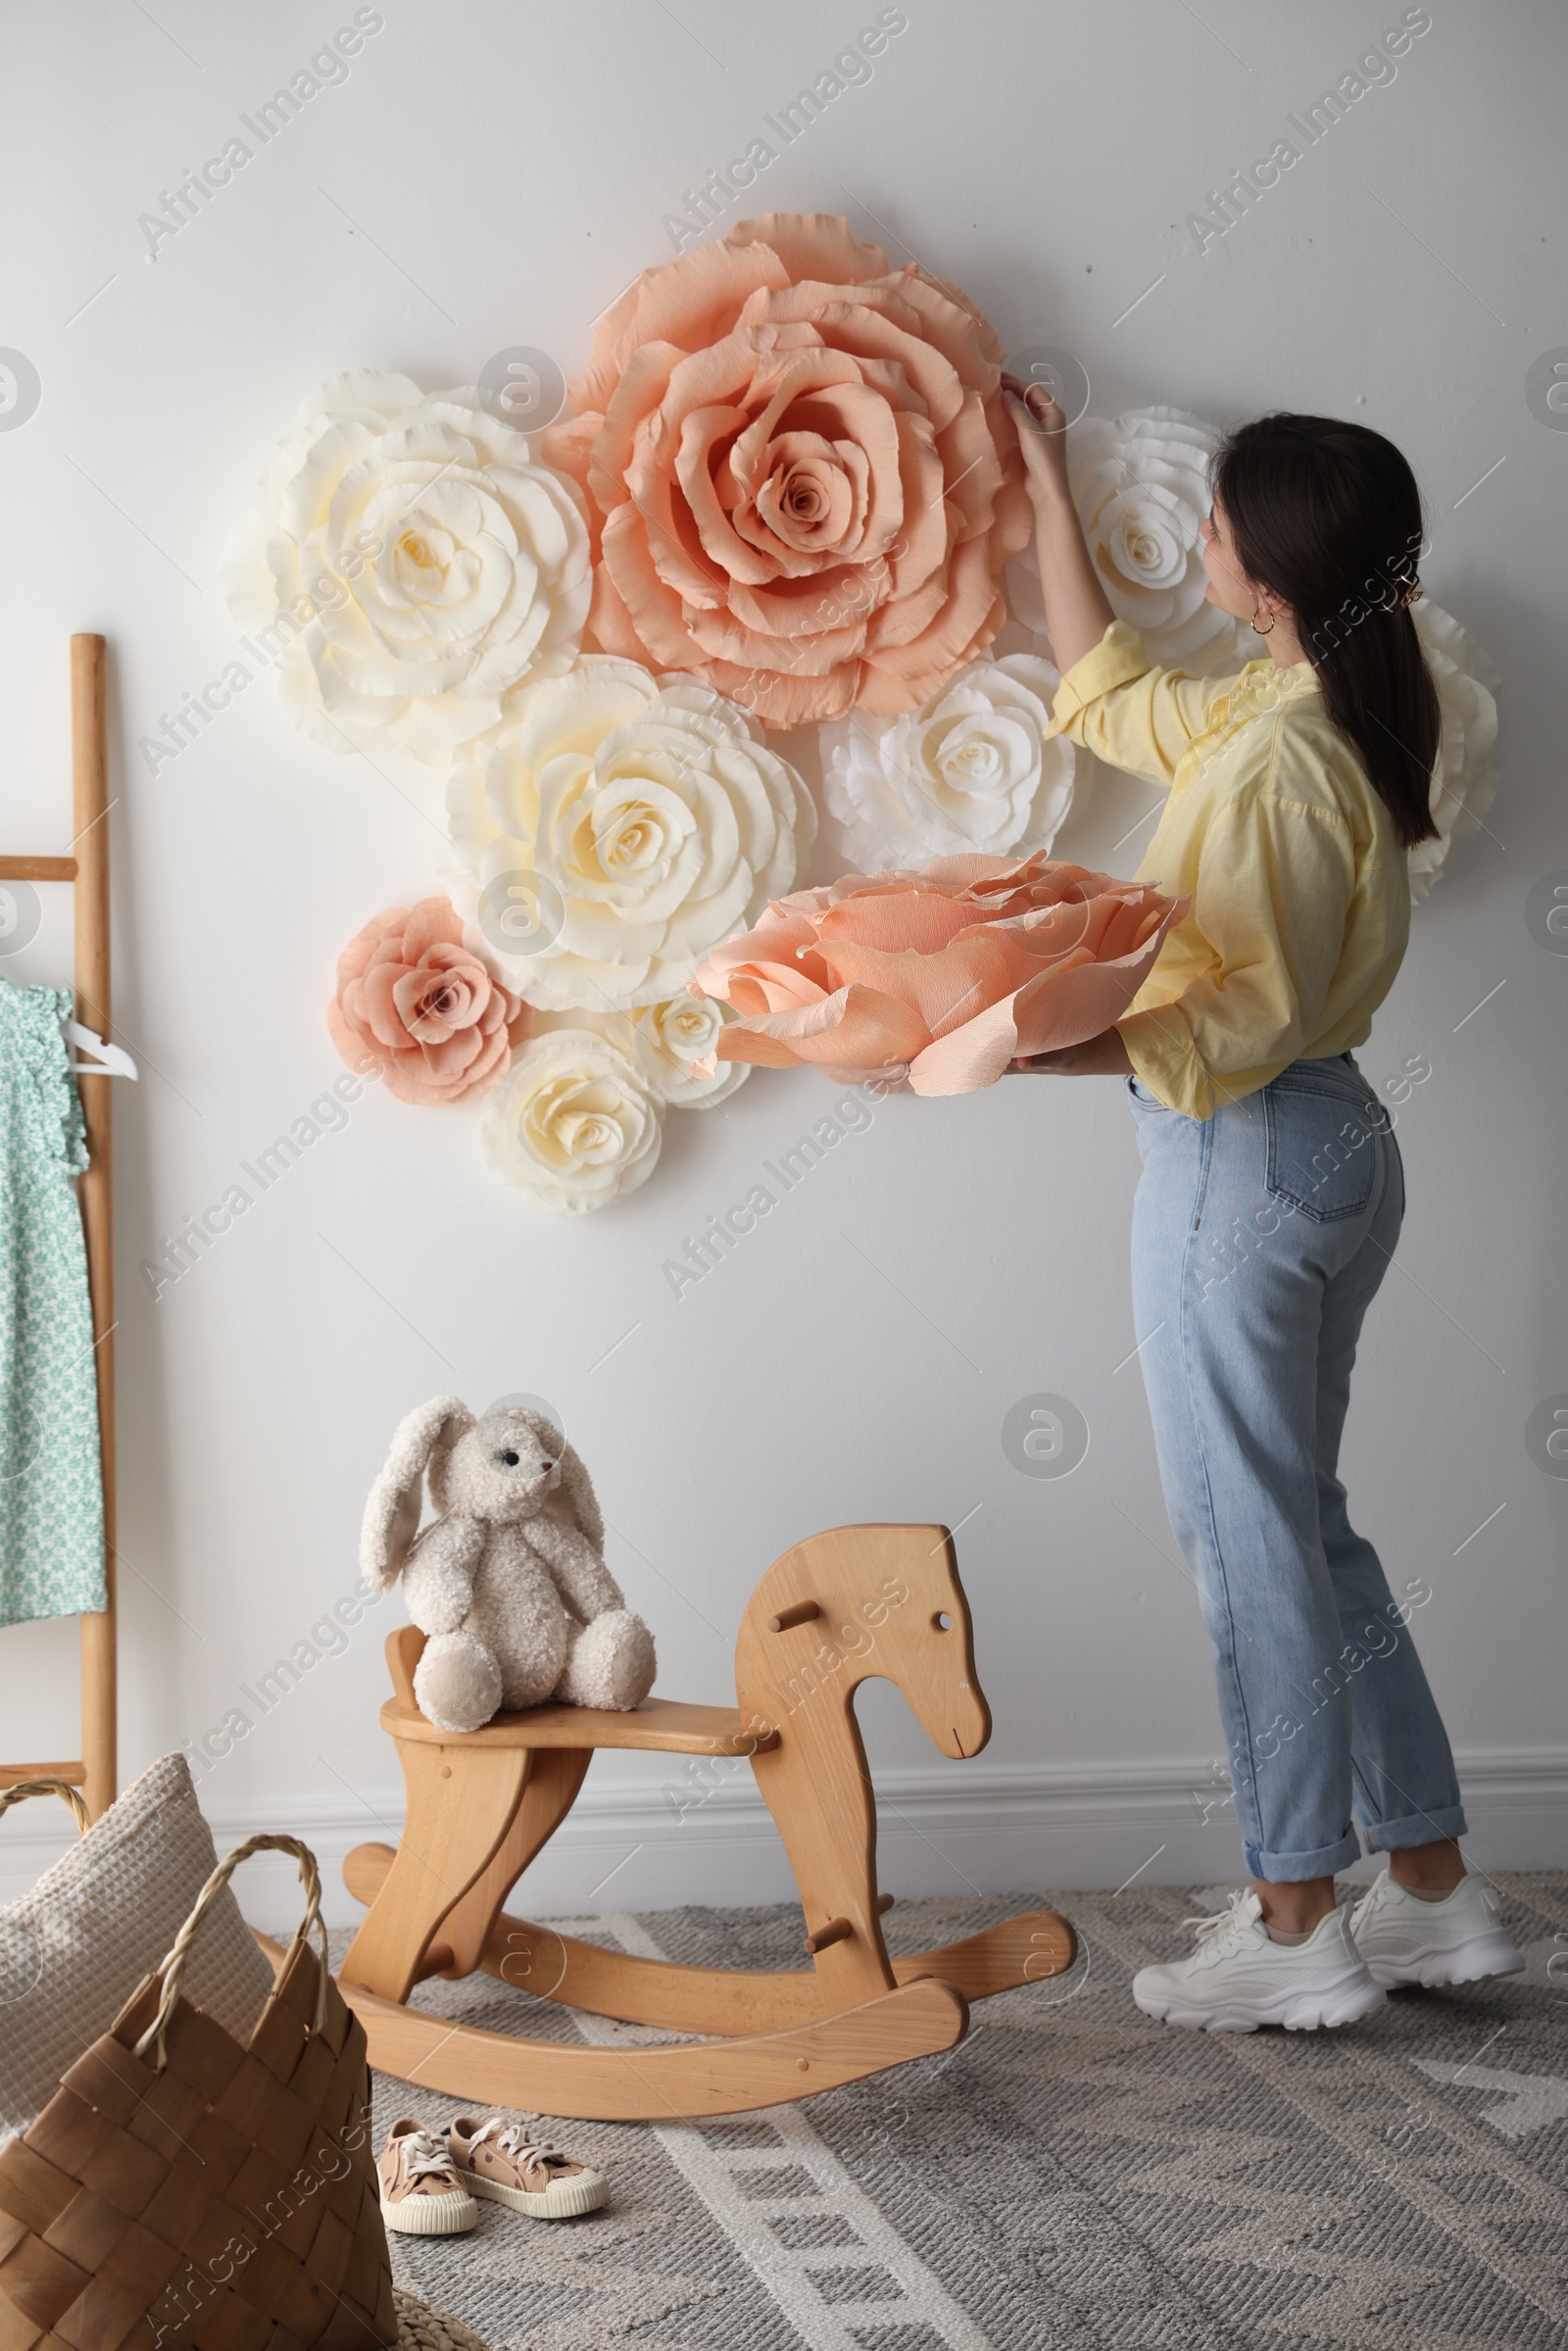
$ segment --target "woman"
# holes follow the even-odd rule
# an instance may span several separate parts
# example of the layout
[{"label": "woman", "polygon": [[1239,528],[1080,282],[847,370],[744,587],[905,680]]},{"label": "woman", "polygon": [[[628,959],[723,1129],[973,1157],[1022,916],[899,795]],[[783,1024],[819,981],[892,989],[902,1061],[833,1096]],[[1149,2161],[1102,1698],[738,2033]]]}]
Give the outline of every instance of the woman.
[{"label": "woman", "polygon": [[[1068,495],[1063,415],[1040,390],[1006,378],[1036,513],[1036,546],[1051,640],[1063,676],[1052,725],[1105,759],[1170,788],[1138,879],[1192,901],[1127,1016],[1085,1046],[1014,1065],[1037,1072],[1122,1075],[1144,1163],[1132,1220],[1135,1320],[1169,1516],[1194,1574],[1212,1641],[1236,1804],[1254,1886],[1200,1929],[1190,1957],[1139,1972],[1132,1990],[1144,2011],[1170,2024],[1225,2030],[1344,2025],[1379,2006],[1387,1984],[1458,1983],[1523,1968],[1485,1881],[1466,1874],[1457,1842],[1465,1828],[1450,1747],[1408,1632],[1372,1544],[1351,1529],[1336,1466],[1359,1327],[1396,1245],[1403,1210],[1402,1164],[1387,1118],[1351,1056],[1397,973],[1408,931],[1407,848],[1433,833],[1428,789],[1440,734],[1437,699],[1410,617],[1422,525],[1416,482],[1397,449],[1365,427],[1313,416],[1269,416],[1232,434],[1215,463],[1212,517],[1201,526],[1209,600],[1264,636],[1270,658],[1217,681],[1157,668],[1103,596]],[[1336,1906],[1334,1876],[1360,1851],[1351,1815],[1390,1863],[1349,1916]]]}]

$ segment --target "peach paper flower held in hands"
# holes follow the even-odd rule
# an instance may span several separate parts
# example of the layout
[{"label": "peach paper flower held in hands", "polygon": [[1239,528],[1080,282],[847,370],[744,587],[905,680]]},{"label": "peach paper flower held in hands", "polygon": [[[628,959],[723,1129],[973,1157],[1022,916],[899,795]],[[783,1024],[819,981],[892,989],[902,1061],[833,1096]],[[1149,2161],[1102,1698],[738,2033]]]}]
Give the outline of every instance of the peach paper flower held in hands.
[{"label": "peach paper flower held in hands", "polygon": [[341,1056],[355,1068],[376,1058],[387,1090],[407,1102],[422,1105],[451,1102],[490,1084],[506,1070],[513,1047],[528,1033],[530,1008],[496,980],[483,958],[464,943],[464,924],[446,897],[425,898],[411,909],[392,907],[378,914],[351,941],[338,960],[336,997],[327,1008],[328,1027]]},{"label": "peach paper flower held in hands", "polygon": [[765,725],[784,727],[836,717],[855,706],[885,715],[914,710],[989,644],[1006,615],[997,577],[1031,535],[1031,514],[1014,431],[1003,409],[1000,342],[966,295],[912,266],[893,270],[880,248],[856,242],[842,217],[772,215],[738,223],[725,238],[643,273],[596,326],[591,365],[568,386],[575,418],[543,436],[547,461],[582,483],[597,540],[590,626],[602,650],[662,669],[692,670]]},{"label": "peach paper flower held in hands", "polygon": [[810,1063],[837,1077],[885,1074],[929,1097],[966,1092],[995,1083],[1014,1057],[1064,1048],[1097,1035],[1125,1012],[1187,901],[1038,854],[1022,859],[956,854],[919,868],[850,876],[829,887],[797,893],[771,904],[763,923],[714,950],[690,982],[691,993],[719,997],[739,1014],[715,1041],[715,1056],[780,1066]]}]

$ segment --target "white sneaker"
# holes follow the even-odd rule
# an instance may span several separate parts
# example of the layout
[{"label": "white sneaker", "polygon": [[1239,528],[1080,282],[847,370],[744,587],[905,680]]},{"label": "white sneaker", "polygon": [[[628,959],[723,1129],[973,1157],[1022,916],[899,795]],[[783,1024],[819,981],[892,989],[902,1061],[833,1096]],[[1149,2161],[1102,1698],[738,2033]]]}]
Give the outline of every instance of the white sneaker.
[{"label": "white sneaker", "polygon": [[1352,1910],[1351,1929],[1355,1943],[1374,1979],[1383,1986],[1454,1984],[1524,1971],[1527,1962],[1499,1923],[1499,1901],[1480,1877],[1467,1874],[1449,1895],[1437,1902],[1422,1900],[1393,1879],[1386,1868]]},{"label": "white sneaker", "polygon": [[1166,2024],[1218,2032],[1250,2032],[1268,2024],[1295,2031],[1340,2026],[1357,2020],[1383,2004],[1385,1995],[1352,1941],[1346,1910],[1330,1912],[1302,1944],[1280,1944],[1268,1936],[1255,1889],[1233,1893],[1226,1912],[1185,1922],[1199,1930],[1196,1948],[1186,1960],[1140,1970],[1132,1982],[1133,1998],[1144,2012]]}]

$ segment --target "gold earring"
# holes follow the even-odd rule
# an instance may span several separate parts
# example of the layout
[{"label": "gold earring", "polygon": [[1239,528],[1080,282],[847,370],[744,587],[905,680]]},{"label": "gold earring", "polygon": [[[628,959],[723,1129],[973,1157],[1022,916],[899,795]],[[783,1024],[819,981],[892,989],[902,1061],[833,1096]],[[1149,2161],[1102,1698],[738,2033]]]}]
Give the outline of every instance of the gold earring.
[{"label": "gold earring", "polygon": [[1276,623],[1277,615],[1271,616],[1266,625],[1260,622],[1257,616],[1258,608],[1254,608],[1250,622],[1254,632],[1265,635],[1271,633]]}]

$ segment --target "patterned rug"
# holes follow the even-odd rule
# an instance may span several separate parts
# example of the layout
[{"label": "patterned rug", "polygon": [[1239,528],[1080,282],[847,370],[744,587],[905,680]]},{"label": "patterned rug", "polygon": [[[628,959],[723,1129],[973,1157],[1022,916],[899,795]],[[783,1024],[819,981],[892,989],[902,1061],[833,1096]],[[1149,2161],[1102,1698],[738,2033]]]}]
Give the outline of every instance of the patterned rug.
[{"label": "patterned rug", "polygon": [[[894,1951],[936,1946],[1043,1899],[1075,1920],[1084,1947],[1070,1976],[980,2002],[957,2049],[793,2106],[724,2121],[667,2126],[550,2123],[543,2133],[607,2173],[615,2192],[608,2209],[570,2224],[533,2224],[487,2203],[466,2240],[393,2240],[398,2280],[474,2328],[494,2351],[1215,2351],[1306,2343],[1330,2351],[1568,2351],[1568,1880],[1543,1875],[1499,1879],[1509,1928],[1531,1962],[1526,1976],[1448,1992],[1400,1992],[1361,2025],[1333,2033],[1212,2035],[1167,2030],[1141,2017],[1126,1988],[1136,1967],[1185,1948],[1184,1915],[1220,1908],[1226,1889],[1150,1889],[900,1905],[886,1922]],[[558,1922],[579,1934],[651,1956],[751,1968],[799,1964],[800,1913],[784,1906]],[[649,2041],[662,2036],[573,2015],[479,1976],[421,1986],[416,2001],[434,2013],[541,2036]],[[377,2133],[408,2109],[443,2128],[458,2107],[377,2076]]]}]

